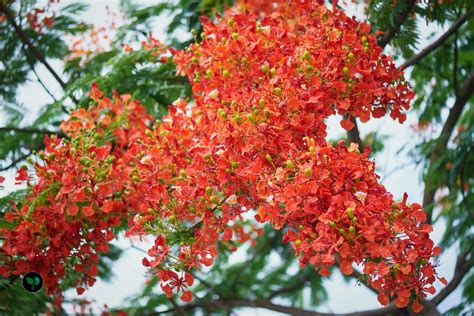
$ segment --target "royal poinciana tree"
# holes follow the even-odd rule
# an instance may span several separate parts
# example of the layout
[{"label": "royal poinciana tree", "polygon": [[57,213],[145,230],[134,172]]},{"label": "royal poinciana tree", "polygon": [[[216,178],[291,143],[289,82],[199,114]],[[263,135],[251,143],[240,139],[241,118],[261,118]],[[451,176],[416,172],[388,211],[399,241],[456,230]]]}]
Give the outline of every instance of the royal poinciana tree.
[{"label": "royal poinciana tree", "polygon": [[[347,16],[335,1],[331,5],[316,1],[242,1],[233,3],[183,1],[140,8],[127,1],[122,4],[124,24],[118,25],[112,12],[109,28],[98,28],[76,20],[85,5],[50,1],[40,7],[33,1],[1,2],[2,54],[2,112],[9,117],[1,129],[3,170],[16,169],[16,174],[5,174],[26,187],[2,198],[0,240],[3,310],[21,314],[32,310],[10,301],[35,300],[34,308],[60,313],[64,291],[74,287],[78,298],[100,278],[107,277],[119,252],[110,242],[123,233],[130,238],[152,238],[155,243],[140,256],[152,278],[142,294],[121,310],[133,313],[192,313],[197,311],[229,313],[241,307],[263,308],[288,314],[327,315],[316,310],[325,295],[320,278],[338,271],[370,288],[384,307],[351,315],[404,315],[414,313],[439,314],[437,306],[465,281],[462,301],[447,313],[457,314],[471,309],[474,293],[472,246],[472,111],[469,107],[474,86],[472,50],[473,36],[471,2],[373,1],[363,6],[372,25]],[[411,106],[419,117],[418,131],[432,130],[419,145],[411,149],[412,159],[424,167],[425,194],[420,203],[408,203],[408,198],[395,199],[379,181],[370,147],[381,150],[372,133],[363,139],[358,125],[387,115],[403,125]],[[24,126],[16,99],[18,88],[34,75],[53,100],[30,126]],[[45,292],[40,297],[17,293],[20,276],[35,270],[44,277]],[[446,26],[445,32],[423,49],[414,44],[418,37],[416,30],[418,21]],[[147,33],[155,19],[164,12],[173,14],[168,46]],[[452,278],[437,275],[438,256],[447,247],[456,247],[458,255]],[[347,131],[347,140],[332,142],[327,139],[327,117],[342,116],[340,127]],[[64,92],[60,97],[51,92],[36,70],[39,64],[58,82]],[[232,252],[249,243],[248,260],[234,264],[227,259]],[[438,221],[447,223],[441,245],[436,245],[429,236]],[[63,60],[64,74],[60,75],[50,63],[54,58]],[[193,28],[191,41],[174,34]],[[311,288],[310,304],[304,300],[303,290]],[[280,264],[269,263],[268,257],[278,254]],[[300,268],[296,276],[287,273],[295,264]],[[154,285],[164,294],[152,294]]]}]

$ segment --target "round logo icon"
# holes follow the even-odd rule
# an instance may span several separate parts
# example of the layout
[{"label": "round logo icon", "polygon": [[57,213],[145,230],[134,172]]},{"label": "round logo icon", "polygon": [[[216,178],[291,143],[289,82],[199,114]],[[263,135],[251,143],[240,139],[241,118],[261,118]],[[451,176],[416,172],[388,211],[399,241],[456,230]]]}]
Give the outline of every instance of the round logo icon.
[{"label": "round logo icon", "polygon": [[42,288],[43,284],[43,280],[40,274],[36,272],[29,272],[24,276],[23,281],[23,287],[29,292],[36,292],[40,290]]}]

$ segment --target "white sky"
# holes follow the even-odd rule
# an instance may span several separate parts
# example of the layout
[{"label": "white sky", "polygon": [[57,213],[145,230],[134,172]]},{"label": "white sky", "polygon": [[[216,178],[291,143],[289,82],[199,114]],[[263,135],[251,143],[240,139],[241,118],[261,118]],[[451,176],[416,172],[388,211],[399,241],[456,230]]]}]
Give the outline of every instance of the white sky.
[{"label": "white sky", "polygon": [[[422,201],[423,185],[421,181],[421,170],[412,165],[404,166],[411,161],[407,154],[407,149],[397,156],[397,151],[402,148],[410,149],[420,140],[409,126],[417,122],[416,115],[410,114],[404,125],[399,125],[387,117],[377,120],[372,120],[366,124],[359,124],[362,136],[371,131],[377,131],[381,134],[391,136],[385,143],[385,150],[375,158],[376,164],[385,186],[393,193],[396,198],[401,198],[404,192],[408,192],[410,201]],[[114,278],[108,283],[99,281],[83,295],[88,298],[96,301],[98,307],[106,304],[110,307],[117,307],[123,304],[128,297],[139,292],[144,287],[145,279],[145,269],[141,263],[143,254],[133,248],[124,252],[123,256],[113,265]],[[339,272],[334,274],[323,282],[329,297],[327,303],[317,307],[318,311],[340,313],[377,308],[381,307],[374,294],[363,286],[356,287],[354,280],[349,283],[344,282]],[[52,99],[45,93],[40,85],[34,82],[30,82],[20,89],[19,102],[27,106],[30,111],[27,116],[27,121],[31,121],[38,109]],[[118,8],[119,0],[87,0],[91,8],[84,16],[85,21],[100,24],[105,14],[105,6],[109,5],[112,9]],[[438,270],[440,275],[446,277],[449,281],[452,277],[454,264],[457,253],[457,249],[445,249],[441,257],[441,265]],[[38,66],[38,71],[42,79],[55,95],[60,96],[62,92],[61,88],[46,70],[42,66]],[[169,17],[160,17],[155,24],[153,31],[154,36],[166,42],[164,29],[169,21]],[[442,312],[459,303],[462,295],[459,287],[455,292],[448,297],[439,307]],[[242,315],[279,315],[279,313],[260,309],[254,309],[244,308],[235,313]],[[343,135],[337,118],[330,118],[329,123],[329,136],[333,138]],[[0,196],[13,189],[14,172],[0,173],[8,178],[4,191],[0,192]],[[443,223],[436,223],[432,237],[435,241],[439,241],[444,230]],[[122,237],[116,244],[125,249],[130,247],[130,242]],[[427,26],[422,25],[422,38],[427,38],[433,27],[429,31]],[[62,65],[57,61],[53,61],[53,66],[60,74]],[[72,298],[76,297],[75,289],[66,293],[67,298]],[[352,7],[350,11],[359,16],[361,11],[355,11]],[[6,123],[4,119],[0,117],[0,127]],[[139,3],[151,4],[157,1],[143,1]],[[146,245],[135,244],[144,249],[148,249]],[[424,46],[428,43],[423,40],[420,46]],[[382,178],[387,172],[391,174],[386,178]],[[62,3],[73,2],[69,0]]]}]

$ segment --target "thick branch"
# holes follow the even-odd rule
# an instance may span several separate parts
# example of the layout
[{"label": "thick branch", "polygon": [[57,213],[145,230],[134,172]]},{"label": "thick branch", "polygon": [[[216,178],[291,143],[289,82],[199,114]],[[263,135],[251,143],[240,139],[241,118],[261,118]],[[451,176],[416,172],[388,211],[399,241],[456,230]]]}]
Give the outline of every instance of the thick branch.
[{"label": "thick branch", "polygon": [[453,87],[456,97],[458,94],[458,59],[459,55],[458,44],[458,35],[456,31],[455,35],[454,44],[454,51],[453,74]]},{"label": "thick branch", "polygon": [[417,63],[426,56],[440,46],[451,36],[456,33],[457,30],[467,21],[474,15],[474,11],[470,11],[470,12],[463,15],[458,18],[444,34],[431,44],[424,48],[424,49],[414,56],[413,56],[405,61],[402,66],[406,68],[413,65]]},{"label": "thick branch", "polygon": [[462,254],[458,258],[456,264],[454,276],[447,286],[442,289],[430,302],[436,306],[438,305],[454,291],[459,285],[462,281],[465,275],[471,270],[474,265],[474,258],[467,258],[470,252],[469,249]]},{"label": "thick branch", "polygon": [[354,123],[354,127],[351,130],[347,131],[348,137],[348,142],[351,143],[357,143],[359,148],[359,152],[363,152],[364,148],[364,146],[361,138],[356,119],[352,117],[350,117],[351,121]]},{"label": "thick branch", "polygon": [[[443,151],[447,146],[451,135],[462,113],[464,108],[474,91],[474,70],[473,70],[464,84],[459,91],[455,102],[445,122],[434,149],[431,155],[428,169],[431,169],[440,158]],[[423,206],[426,208],[433,205],[436,188],[426,186],[423,201]],[[432,211],[428,213],[431,215]]]},{"label": "thick branch", "polygon": [[[254,300],[232,299],[221,299],[217,300],[202,301],[197,303],[185,305],[180,308],[185,311],[189,311],[200,308],[209,309],[218,309],[223,307],[221,306],[225,306],[229,308],[238,307],[245,307],[262,308],[287,314],[291,315],[302,316],[328,316],[333,314],[322,313],[310,311],[299,308],[294,307],[275,304],[268,300],[260,299]],[[159,315],[162,314],[168,314],[174,311],[174,309],[170,310],[156,313]]]},{"label": "thick branch", "polygon": [[[22,42],[27,46],[29,51],[41,62],[52,75],[65,91],[67,85],[47,61],[39,49],[35,46],[33,44],[29,38],[24,32],[21,28],[16,22],[14,17],[4,3],[0,1],[0,12],[4,13],[8,21],[12,26]],[[74,97],[70,95],[70,97],[77,105],[78,101]]]},{"label": "thick branch", "polygon": [[397,18],[395,24],[388,28],[384,33],[378,40],[378,45],[384,48],[392,39],[399,30],[401,26],[408,17],[410,13],[414,7],[417,1],[413,0],[408,0],[405,9],[401,12],[400,13]]}]

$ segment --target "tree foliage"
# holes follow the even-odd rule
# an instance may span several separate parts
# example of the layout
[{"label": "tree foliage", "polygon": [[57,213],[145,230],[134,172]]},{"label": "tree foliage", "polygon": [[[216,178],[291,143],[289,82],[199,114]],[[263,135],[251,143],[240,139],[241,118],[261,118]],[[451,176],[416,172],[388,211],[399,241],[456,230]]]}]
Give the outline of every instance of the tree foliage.
[{"label": "tree foliage", "polygon": [[[226,126],[243,124],[248,131],[271,117],[265,113],[283,94],[286,107],[297,109],[296,103],[286,97],[298,87],[289,85],[276,86],[284,77],[295,78],[299,75],[284,72],[285,64],[262,63],[262,55],[239,51],[252,36],[244,26],[253,24],[238,14],[234,17],[214,15],[232,4],[225,1],[180,1],[141,7],[130,1],[121,1],[121,8],[127,22],[115,29],[114,39],[107,42],[106,47],[81,53],[65,39],[65,34],[83,39],[98,29],[77,19],[88,7],[81,2],[63,6],[52,0],[40,9],[35,1],[13,1],[1,3],[0,21],[2,50],[0,74],[2,101],[1,110],[7,124],[0,128],[0,157],[2,170],[16,167],[39,150],[34,168],[41,180],[41,170],[63,170],[64,160],[98,184],[121,179],[113,188],[113,205],[107,205],[108,198],[97,200],[95,207],[86,200],[67,205],[57,219],[64,228],[60,240],[70,240],[71,249],[84,249],[85,256],[64,254],[66,259],[58,264],[76,272],[57,270],[51,287],[62,291],[75,286],[80,294],[96,277],[107,278],[119,253],[107,243],[113,236],[125,230],[130,208],[148,220],[133,223],[135,232],[166,236],[155,243],[153,258],[169,246],[172,251],[194,245],[204,245],[210,241],[188,231],[190,226],[208,233],[213,221],[199,220],[207,208],[219,218],[229,211],[225,200],[230,190],[217,184],[223,181],[216,168],[206,169],[207,182],[193,180],[203,169],[193,170],[182,148],[172,151],[177,158],[162,177],[164,183],[156,183],[156,176],[169,153],[148,150],[174,143],[191,144],[174,136],[186,134],[189,122],[180,127],[152,122],[166,115],[176,121],[184,119],[176,112],[190,107],[216,119],[204,127],[211,132],[214,125],[220,133]],[[343,78],[349,79],[360,70],[350,64],[364,65],[364,54],[378,54],[376,42],[397,57],[396,62],[403,65],[416,94],[411,111],[419,117],[418,130],[422,140],[409,152],[414,162],[422,166],[425,188],[423,203],[428,223],[446,227],[440,246],[444,249],[455,246],[459,253],[452,281],[431,299],[423,303],[427,314],[437,312],[436,307],[463,283],[463,300],[445,314],[453,316],[472,309],[474,286],[472,268],[473,179],[472,160],[473,129],[472,94],[474,90],[473,46],[473,4],[469,1],[418,2],[376,0],[364,7],[373,32],[383,30],[377,37],[367,34],[353,53],[344,46],[331,53],[345,56],[332,67]],[[217,242],[215,262],[207,273],[185,268],[190,261],[181,257],[173,265],[174,271],[188,271],[178,276],[155,258],[143,263],[167,272],[153,277],[142,293],[133,298],[122,309],[139,314],[155,311],[192,312],[197,310],[228,312],[240,307],[254,306],[291,314],[306,309],[312,310],[327,298],[321,279],[311,266],[299,269],[294,250],[321,269],[321,262],[304,255],[312,253],[308,233],[316,227],[301,218],[278,217],[262,204],[259,212],[260,220],[267,218],[279,229],[283,222],[290,226],[276,232],[269,224],[257,229],[253,220],[236,221],[231,231],[218,229],[209,235],[212,240],[220,235],[225,240]],[[48,180],[1,198],[1,227],[11,232],[21,221],[12,214],[12,204],[19,208],[18,214],[37,216],[39,209],[54,208],[66,185]],[[157,216],[158,207],[133,204],[146,187],[161,185],[172,195],[175,177],[181,185],[195,185],[206,201],[186,207],[187,213],[177,211],[176,205],[165,204],[176,212]],[[18,89],[31,80],[42,82],[38,72],[39,65],[51,71],[63,90],[62,95],[51,94],[51,99],[27,125],[25,106],[17,102]],[[371,114],[375,117],[383,115],[386,110],[366,109],[367,100],[338,98],[333,95],[330,103],[336,102],[331,114],[345,115],[342,125],[347,129],[350,142],[378,144],[372,133],[362,139],[358,133],[358,120],[365,122]],[[292,183],[298,175],[317,178],[319,171],[309,168],[295,152],[281,156],[268,147],[258,168],[258,177],[266,177],[265,164],[281,167],[282,176]],[[385,259],[374,254],[359,261],[372,268],[359,272],[350,267],[353,255],[339,246],[337,260],[344,272],[366,284],[374,273],[380,275],[367,284],[381,293],[381,265]],[[293,57],[301,64],[300,75],[308,78],[324,77],[324,63],[329,61],[303,45]],[[20,291],[18,277],[2,278],[0,307],[23,305],[33,298]],[[166,47],[148,32],[161,14],[171,14],[172,20],[167,29],[171,51],[177,58],[178,67],[189,76],[193,89],[185,78],[177,75],[173,58]],[[351,227],[363,230],[361,223],[351,224],[353,218],[362,219],[365,213],[358,204],[353,215],[346,205],[341,213],[325,223],[329,227],[344,230],[343,239],[350,244]],[[160,279],[163,290],[169,295],[175,281],[187,283],[198,298],[184,305],[153,291]],[[217,156],[209,156],[226,176],[248,178],[250,174],[238,176],[240,168],[256,162],[239,157],[222,159]],[[234,264],[228,254],[239,245],[223,235],[240,236],[240,242],[255,238],[256,232],[260,235],[246,252],[247,259]],[[286,35],[269,39],[278,24],[266,17],[253,29],[263,34],[261,41],[284,43]],[[242,68],[250,67],[256,91],[237,98],[236,77],[246,78]],[[379,299],[384,304],[390,295],[397,298],[396,305],[400,308],[425,296],[413,290],[407,294],[385,292]],[[426,40],[420,30],[423,24],[444,27],[425,49]],[[376,105],[390,105],[391,115],[402,120],[404,108],[389,98],[377,100]],[[267,2],[244,2],[248,11],[269,10]],[[413,225],[404,227],[411,235],[419,228],[421,237],[429,229],[416,223],[423,217],[420,213]],[[36,311],[45,310],[50,298],[43,294],[34,298]],[[326,30],[329,40],[351,33],[342,26],[340,30]],[[77,229],[75,217],[88,223],[77,232],[84,237],[75,237],[65,228]],[[392,265],[387,280],[401,276],[400,266]],[[63,72],[60,76],[50,65],[53,60],[61,60]],[[318,144],[302,143],[300,147],[324,148],[324,140],[315,139]],[[405,94],[387,88],[396,81],[387,81],[377,97],[387,92]],[[194,99],[189,103],[180,102],[168,112],[168,106],[180,97]],[[412,212],[402,201],[397,207],[404,216]],[[379,313],[404,313],[391,305]],[[93,233],[114,225],[110,236]],[[197,125],[194,137],[206,138],[201,126]],[[202,14],[211,17],[204,29],[199,18]],[[26,180],[26,167],[21,167],[17,180]],[[136,164],[121,174],[118,165]],[[345,94],[336,79],[335,94]],[[427,264],[419,260],[411,269],[416,270]],[[238,201],[249,208],[259,208],[256,204]],[[81,130],[75,122],[82,122],[90,131]],[[83,238],[87,246],[71,246]],[[279,13],[296,17],[298,10]],[[96,124],[106,116],[113,123]],[[30,251],[41,253],[41,245],[35,245]],[[280,201],[282,211],[292,200]],[[21,314],[30,311],[15,309],[7,312]],[[49,269],[43,261],[36,261],[40,268]],[[340,81],[354,89],[357,83]],[[12,262],[21,262],[24,251]],[[121,107],[129,108],[132,114],[123,113]],[[265,94],[257,93],[266,83]],[[6,267],[12,260],[1,258]],[[43,142],[45,135],[57,134]],[[91,81],[97,85],[89,93]],[[72,113],[72,119],[59,126]],[[312,118],[313,124],[324,115]],[[148,162],[142,160],[149,156],[154,158]],[[300,102],[306,97],[296,94]],[[359,155],[366,159],[370,152]],[[306,288],[311,293],[307,302]],[[382,83],[380,76],[374,83]],[[199,120],[200,112],[193,119]]]}]

